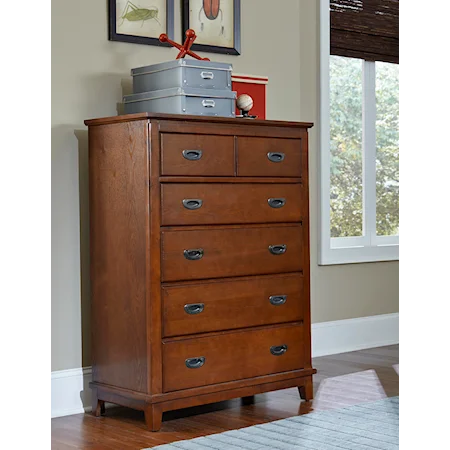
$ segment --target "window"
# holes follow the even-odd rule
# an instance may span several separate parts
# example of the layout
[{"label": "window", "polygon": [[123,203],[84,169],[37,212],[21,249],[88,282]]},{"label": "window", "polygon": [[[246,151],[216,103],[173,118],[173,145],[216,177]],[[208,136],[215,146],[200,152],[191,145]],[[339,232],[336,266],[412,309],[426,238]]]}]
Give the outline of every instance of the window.
[{"label": "window", "polygon": [[[398,46],[388,44],[393,42],[392,36],[384,37],[380,47],[372,32],[366,43],[361,30],[365,20],[370,25],[372,15],[378,22],[377,30],[381,29],[376,11],[383,10],[379,4],[387,5],[399,3],[392,0],[335,0],[331,7],[340,14],[337,19],[332,16],[331,41],[330,46],[330,0],[321,0],[321,54],[320,61],[321,79],[320,146],[321,156],[320,165],[321,213],[320,264],[333,264],[393,260],[398,259],[399,229],[399,135],[398,122],[399,108],[398,95],[399,87]],[[333,28],[345,27],[345,33],[333,37]],[[351,4],[351,20],[342,17],[348,12]],[[361,13],[361,21],[355,20],[357,13]],[[355,27],[354,36],[350,30],[351,25]],[[392,16],[387,25],[392,26]]]}]

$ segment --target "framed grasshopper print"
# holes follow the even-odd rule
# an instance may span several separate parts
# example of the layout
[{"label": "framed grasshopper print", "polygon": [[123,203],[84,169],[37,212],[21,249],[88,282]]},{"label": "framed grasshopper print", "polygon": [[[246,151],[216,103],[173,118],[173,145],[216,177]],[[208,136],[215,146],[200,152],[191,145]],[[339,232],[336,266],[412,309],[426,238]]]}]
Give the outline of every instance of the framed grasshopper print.
[{"label": "framed grasshopper print", "polygon": [[159,41],[160,34],[165,33],[172,39],[174,38],[174,0],[109,0],[109,40],[150,45],[169,46]]},{"label": "framed grasshopper print", "polygon": [[201,51],[224,54],[241,55],[241,0],[183,0],[183,37],[186,30],[190,28],[194,29],[198,37],[192,47],[193,51]]}]

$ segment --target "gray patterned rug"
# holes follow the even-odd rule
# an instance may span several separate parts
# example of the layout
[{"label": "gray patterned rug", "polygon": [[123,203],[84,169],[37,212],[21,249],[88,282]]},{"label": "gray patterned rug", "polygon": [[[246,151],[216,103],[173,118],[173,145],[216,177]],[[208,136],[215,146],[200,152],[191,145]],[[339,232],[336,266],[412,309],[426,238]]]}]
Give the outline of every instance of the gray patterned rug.
[{"label": "gray patterned rug", "polygon": [[277,450],[373,450],[377,449],[386,450],[398,449],[399,421],[399,397],[391,397],[372,403],[367,403],[336,410],[321,411],[268,423],[189,440],[175,442],[171,444],[154,447],[153,449],[164,450]]}]

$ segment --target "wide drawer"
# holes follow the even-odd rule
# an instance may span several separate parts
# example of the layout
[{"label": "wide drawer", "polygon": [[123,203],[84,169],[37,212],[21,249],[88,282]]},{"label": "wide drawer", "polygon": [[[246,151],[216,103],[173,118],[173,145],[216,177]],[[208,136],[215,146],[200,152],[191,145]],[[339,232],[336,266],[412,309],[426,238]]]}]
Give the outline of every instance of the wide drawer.
[{"label": "wide drawer", "polygon": [[296,272],[302,271],[303,245],[303,226],[299,224],[294,226],[222,228],[214,228],[198,230],[168,230],[162,231],[162,281],[169,281],[216,278],[239,276]]},{"label": "wide drawer", "polygon": [[298,321],[303,320],[304,295],[302,274],[296,274],[262,277],[215,282],[204,282],[200,284],[188,284],[168,286],[163,286],[162,290],[163,306],[163,335],[167,337],[250,327],[255,326]]},{"label": "wide drawer", "polygon": [[208,184],[195,183],[191,184],[162,184],[162,225],[226,224],[249,223],[300,222],[302,217],[301,192],[301,184]]},{"label": "wide drawer", "polygon": [[161,175],[186,176],[233,176],[235,172],[234,139],[232,136],[199,135],[191,134],[175,134],[163,133],[161,136]]},{"label": "wide drawer", "polygon": [[245,137],[238,137],[237,142],[238,153],[237,176],[271,177],[301,177],[302,170],[301,157],[302,159],[301,144],[301,139]]},{"label": "wide drawer", "polygon": [[212,336],[181,340],[163,343],[163,391],[167,392],[207,385],[300,369],[304,367],[304,356],[303,325],[292,325],[280,327],[238,332]]}]

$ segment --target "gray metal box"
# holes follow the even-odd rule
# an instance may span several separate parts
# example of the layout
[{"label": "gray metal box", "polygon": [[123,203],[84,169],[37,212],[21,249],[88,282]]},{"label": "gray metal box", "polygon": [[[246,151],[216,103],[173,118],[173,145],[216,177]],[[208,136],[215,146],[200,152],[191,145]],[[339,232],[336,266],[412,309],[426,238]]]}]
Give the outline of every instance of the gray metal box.
[{"label": "gray metal box", "polygon": [[232,68],[231,64],[194,60],[179,59],[174,61],[137,68],[131,70],[131,74],[133,78],[133,92],[134,94],[158,90],[174,88],[194,88],[205,89],[228,90],[232,90],[231,78]]},{"label": "gray metal box", "polygon": [[125,114],[129,114],[143,112],[152,112],[176,114],[230,117],[235,117],[235,106],[236,92],[227,90],[219,90],[184,88],[173,88],[169,89],[140,93],[126,96],[123,97],[124,109]]}]

